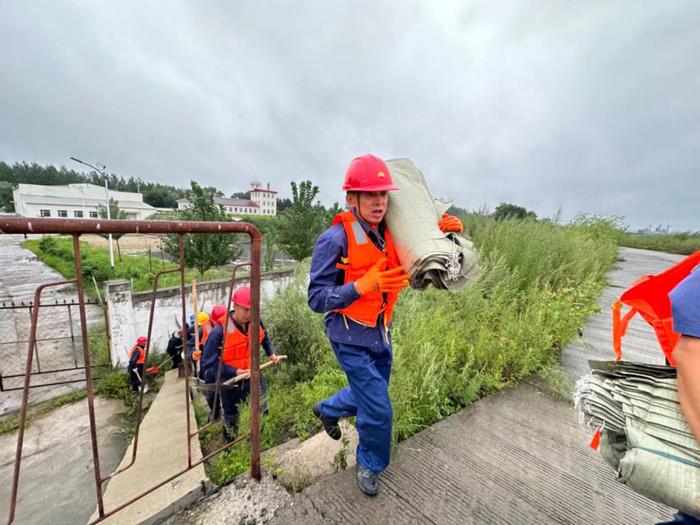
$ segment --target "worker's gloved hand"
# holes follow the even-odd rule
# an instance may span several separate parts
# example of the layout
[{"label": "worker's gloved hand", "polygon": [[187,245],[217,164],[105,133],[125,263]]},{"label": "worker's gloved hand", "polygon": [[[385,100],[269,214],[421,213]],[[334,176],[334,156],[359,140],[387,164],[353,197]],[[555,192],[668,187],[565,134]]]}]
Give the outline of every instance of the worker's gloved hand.
[{"label": "worker's gloved hand", "polygon": [[237,381],[248,379],[250,378],[250,370],[248,369],[238,369],[235,376]]},{"label": "worker's gloved hand", "polygon": [[383,257],[374,265],[360,278],[354,283],[355,289],[361,296],[371,292],[391,292],[398,293],[404,288],[409,286],[409,281],[410,275],[405,272],[402,266],[397,267],[389,270],[383,270],[386,264],[386,257]]},{"label": "worker's gloved hand", "polygon": [[199,361],[201,357],[201,353],[203,353],[199,350],[196,350],[192,352],[192,360],[195,361]]},{"label": "worker's gloved hand", "polygon": [[443,233],[452,232],[462,232],[464,229],[463,225],[461,221],[458,217],[445,213],[444,212],[440,221],[438,221],[438,225],[440,229]]}]

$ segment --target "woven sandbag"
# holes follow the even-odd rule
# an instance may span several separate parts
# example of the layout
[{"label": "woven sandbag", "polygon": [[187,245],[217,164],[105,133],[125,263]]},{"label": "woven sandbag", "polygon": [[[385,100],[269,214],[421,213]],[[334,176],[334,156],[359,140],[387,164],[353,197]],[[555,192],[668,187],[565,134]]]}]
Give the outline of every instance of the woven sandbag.
[{"label": "woven sandbag", "polygon": [[675,368],[613,361],[609,362],[590,361],[591,372],[577,382],[575,400],[583,423],[590,427],[602,430],[599,450],[604,460],[616,470],[619,480],[649,498],[693,515],[700,515],[700,446],[693,436],[682,413],[677,398]]}]

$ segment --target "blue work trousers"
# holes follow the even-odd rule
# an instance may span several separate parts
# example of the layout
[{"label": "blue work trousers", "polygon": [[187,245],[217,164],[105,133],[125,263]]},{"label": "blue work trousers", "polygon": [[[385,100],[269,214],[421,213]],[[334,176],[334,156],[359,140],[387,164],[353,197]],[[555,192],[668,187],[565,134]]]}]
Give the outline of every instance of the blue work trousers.
[{"label": "blue work trousers", "polygon": [[[236,384],[235,388],[221,389],[221,405],[223,409],[223,416],[225,424],[229,426],[236,432],[238,428],[239,412],[239,405],[247,401],[250,393],[250,380],[244,380]],[[260,412],[267,413],[268,409],[266,394],[266,384],[261,375],[260,390]]]},{"label": "blue work trousers", "polygon": [[365,347],[330,341],[341,367],[347,375],[349,386],[342,389],[334,395],[320,403],[320,408],[323,415],[333,418],[339,418],[356,416],[356,427],[359,437],[356,457],[359,464],[374,472],[382,472],[389,465],[392,434],[392,408],[388,390],[392,360],[392,349],[384,349],[378,353],[368,351]]}]

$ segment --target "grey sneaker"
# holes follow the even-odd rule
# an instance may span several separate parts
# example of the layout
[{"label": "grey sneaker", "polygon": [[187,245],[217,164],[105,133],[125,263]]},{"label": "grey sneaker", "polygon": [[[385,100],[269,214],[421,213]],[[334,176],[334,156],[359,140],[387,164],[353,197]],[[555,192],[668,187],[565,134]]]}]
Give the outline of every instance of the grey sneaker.
[{"label": "grey sneaker", "polygon": [[376,496],[378,493],[379,483],[378,474],[368,469],[357,464],[357,469],[356,478],[358,486],[363,493],[368,496]]},{"label": "grey sneaker", "polygon": [[338,419],[328,417],[323,415],[321,412],[319,404],[315,404],[313,408],[313,412],[316,417],[321,421],[326,432],[331,438],[335,440],[339,440],[342,436],[342,432],[338,424]]}]

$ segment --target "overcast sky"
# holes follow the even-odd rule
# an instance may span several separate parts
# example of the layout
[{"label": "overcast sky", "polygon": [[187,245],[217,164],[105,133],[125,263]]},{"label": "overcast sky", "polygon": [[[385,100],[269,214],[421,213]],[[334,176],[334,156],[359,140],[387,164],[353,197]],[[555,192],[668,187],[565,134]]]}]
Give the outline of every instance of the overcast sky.
[{"label": "overcast sky", "polygon": [[700,229],[700,3],[696,1],[444,1],[192,2],[8,0],[0,2],[0,160],[47,163],[81,169],[68,156],[103,163],[116,174],[188,187],[191,178],[229,193],[244,190],[256,178],[289,197],[289,181],[310,179],[321,187],[321,198],[326,204],[344,199],[340,189],[345,169],[352,157],[369,151],[385,158],[408,156],[423,170],[435,196],[452,198],[465,208],[495,207],[502,201],[517,203],[548,217],[561,208],[566,219],[580,212],[619,215],[633,228],[662,223],[677,229]]}]

